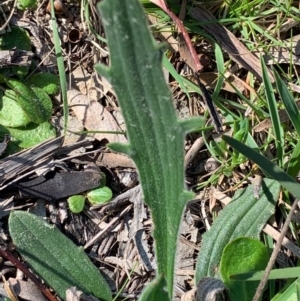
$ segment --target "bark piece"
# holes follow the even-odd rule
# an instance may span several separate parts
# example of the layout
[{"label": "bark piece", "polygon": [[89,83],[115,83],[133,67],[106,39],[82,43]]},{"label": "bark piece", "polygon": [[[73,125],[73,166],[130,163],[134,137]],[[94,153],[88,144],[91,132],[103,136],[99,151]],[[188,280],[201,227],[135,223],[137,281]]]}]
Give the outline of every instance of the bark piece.
[{"label": "bark piece", "polygon": [[34,54],[30,51],[21,50],[17,49],[12,49],[10,50],[1,50],[0,53],[0,65],[1,67],[6,66],[12,66],[16,65],[21,66],[27,66],[31,64],[31,59],[33,55]]},{"label": "bark piece", "polygon": [[1,160],[0,165],[0,185],[7,181],[24,172],[35,167],[37,167],[44,162],[54,153],[59,149],[63,140],[63,137],[58,137],[60,138],[51,139],[41,143],[33,148],[25,150]]},{"label": "bark piece", "polygon": [[42,199],[51,201],[82,193],[82,192],[98,187],[102,178],[101,173],[95,172],[64,172],[60,173],[56,172],[52,178],[47,178],[44,176],[40,176],[32,180],[16,183],[15,186],[20,190],[23,195]]}]

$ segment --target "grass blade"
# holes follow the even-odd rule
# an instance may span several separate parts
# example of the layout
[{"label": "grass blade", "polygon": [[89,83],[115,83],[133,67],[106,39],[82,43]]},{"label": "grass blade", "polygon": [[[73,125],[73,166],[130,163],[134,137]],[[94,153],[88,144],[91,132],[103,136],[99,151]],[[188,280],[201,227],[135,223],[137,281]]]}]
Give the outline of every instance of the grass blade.
[{"label": "grass blade", "polygon": [[[268,277],[269,281],[271,279],[284,279],[295,278],[299,277],[300,273],[300,267],[291,267],[289,268],[275,269],[271,271]],[[239,280],[244,281],[256,281],[261,279],[265,271],[256,271],[258,272],[240,273],[242,274],[231,275],[231,279]]]},{"label": "grass blade", "polygon": [[276,70],[273,70],[275,76],[276,86],[277,84],[278,91],[283,102],[287,113],[298,134],[299,137],[300,135],[300,115],[299,110],[292,95],[288,89],[286,85],[280,77]]},{"label": "grass blade", "polygon": [[300,153],[300,141],[298,141],[296,146],[293,151],[288,163],[287,173],[292,177],[295,178],[298,173],[300,169],[300,159],[299,161]]},{"label": "grass blade", "polygon": [[262,75],[265,88],[265,93],[270,113],[270,115],[274,131],[275,137],[275,143],[277,152],[278,162],[280,166],[283,166],[284,144],[284,134],[281,125],[277,107],[276,105],[276,101],[272,85],[270,79],[268,75],[268,71],[263,59],[261,59],[262,69]]},{"label": "grass blade", "polygon": [[64,66],[64,62],[62,54],[62,50],[60,44],[60,40],[58,32],[58,28],[55,16],[54,7],[54,0],[50,0],[51,4],[51,14],[52,28],[54,41],[55,53],[56,53],[58,70],[59,74],[61,91],[63,103],[64,127],[64,131],[65,133],[67,129],[68,117],[68,111],[67,90],[67,83],[65,70]]},{"label": "grass blade", "polygon": [[286,173],[278,166],[272,162],[256,151],[252,149],[244,144],[229,136],[223,135],[222,139],[231,146],[235,149],[254,162],[263,170],[266,175],[271,177],[276,180],[285,188],[297,198],[300,198],[300,186],[291,176]]}]

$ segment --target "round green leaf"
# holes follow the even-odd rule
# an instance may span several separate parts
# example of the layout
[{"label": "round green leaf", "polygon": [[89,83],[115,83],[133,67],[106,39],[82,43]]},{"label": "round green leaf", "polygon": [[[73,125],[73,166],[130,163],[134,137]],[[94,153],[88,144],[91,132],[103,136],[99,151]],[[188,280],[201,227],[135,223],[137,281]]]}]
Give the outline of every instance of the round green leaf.
[{"label": "round green leaf", "polygon": [[42,89],[48,94],[54,94],[58,92],[59,90],[59,78],[53,74],[52,73],[44,72],[43,73],[39,73],[32,75],[26,83],[32,87],[38,87]]},{"label": "round green leaf", "polygon": [[43,90],[39,88],[35,88],[31,89],[26,85],[17,80],[13,79],[7,79],[6,84],[13,90],[14,90],[17,96],[17,101],[22,108],[26,113],[31,122],[38,123],[42,123],[46,121],[51,117],[52,105],[51,99],[49,97]]},{"label": "round green leaf", "polygon": [[54,127],[48,122],[44,122],[46,123],[39,124],[39,125],[31,123],[24,127],[14,128],[7,128],[12,136],[12,140],[16,142],[21,148],[29,148],[34,146],[48,139],[53,138],[56,136],[56,131]]},{"label": "round green leaf", "polygon": [[71,212],[75,213],[79,213],[83,210],[85,202],[85,197],[81,195],[74,195],[70,197],[69,197],[67,201]]},{"label": "round green leaf", "polygon": [[96,205],[105,203],[109,201],[112,197],[113,196],[112,192],[110,188],[106,186],[98,188],[97,188],[88,192],[87,195],[87,197],[89,201],[92,205]]},{"label": "round green leaf", "polygon": [[30,121],[27,115],[17,102],[16,99],[16,95],[14,91],[13,90],[9,90],[7,89],[4,96],[0,98],[0,124],[4,126],[13,127],[18,127],[27,125]]},{"label": "round green leaf", "polygon": [[220,265],[220,273],[225,284],[229,291],[230,299],[233,301],[243,300],[244,301],[252,300],[259,282],[253,281],[235,281],[230,279],[230,276],[236,274],[264,270],[269,260],[269,255],[266,246],[256,239],[245,237],[240,237],[230,242],[225,248],[222,254]]}]

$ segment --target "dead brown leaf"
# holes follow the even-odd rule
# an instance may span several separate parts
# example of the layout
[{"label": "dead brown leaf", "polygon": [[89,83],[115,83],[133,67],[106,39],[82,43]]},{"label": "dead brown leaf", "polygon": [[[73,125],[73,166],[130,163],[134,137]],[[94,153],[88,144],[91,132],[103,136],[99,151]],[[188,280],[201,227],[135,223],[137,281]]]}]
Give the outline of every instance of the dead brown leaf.
[{"label": "dead brown leaf", "polygon": [[47,300],[43,295],[36,285],[29,281],[17,280],[11,277],[8,281],[13,288],[13,289],[18,296],[25,300],[34,300],[45,301]]},{"label": "dead brown leaf", "polygon": [[[89,131],[103,131],[107,132],[122,131],[113,116],[101,104],[95,101],[90,101],[88,97],[77,90],[73,89],[68,91],[68,102],[70,107],[76,115],[78,119],[82,122],[85,128]],[[100,141],[106,139],[110,142],[121,142],[125,143],[127,140],[124,135],[117,134],[101,133],[96,133],[95,138]]]},{"label": "dead brown leaf", "polygon": [[[242,67],[251,72],[261,80],[262,78],[262,71],[261,67],[260,60],[247,49],[233,34],[222,25],[218,23],[214,16],[206,9],[202,6],[200,7],[193,7],[190,12],[191,16],[193,16],[196,20],[200,22],[202,27],[213,36],[224,50],[228,53],[232,60],[241,65]],[[269,70],[269,76],[271,81],[274,82],[273,74]]]}]

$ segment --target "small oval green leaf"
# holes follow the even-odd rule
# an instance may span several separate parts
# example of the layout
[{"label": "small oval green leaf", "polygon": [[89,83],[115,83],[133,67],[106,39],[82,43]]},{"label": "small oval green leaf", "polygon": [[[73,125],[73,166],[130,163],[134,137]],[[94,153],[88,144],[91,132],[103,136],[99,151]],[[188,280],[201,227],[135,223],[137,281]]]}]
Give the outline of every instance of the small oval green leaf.
[{"label": "small oval green leaf", "polygon": [[92,205],[96,205],[105,203],[109,201],[112,197],[113,196],[112,192],[110,188],[106,186],[104,186],[90,191],[90,192],[87,193],[87,197],[89,201]]},{"label": "small oval green leaf", "polygon": [[70,211],[74,213],[78,213],[82,212],[82,211],[84,207],[85,201],[85,197],[81,195],[75,195],[70,197],[69,197],[67,201],[69,206]]},{"label": "small oval green leaf", "polygon": [[234,274],[264,270],[267,265],[269,258],[267,247],[262,243],[259,240],[247,237],[239,237],[228,244],[223,251],[220,266],[220,273],[225,284],[228,289],[230,297],[230,300],[235,301],[243,300],[244,301],[251,301],[254,295],[259,282],[257,281],[237,281],[230,279],[230,276]]}]

